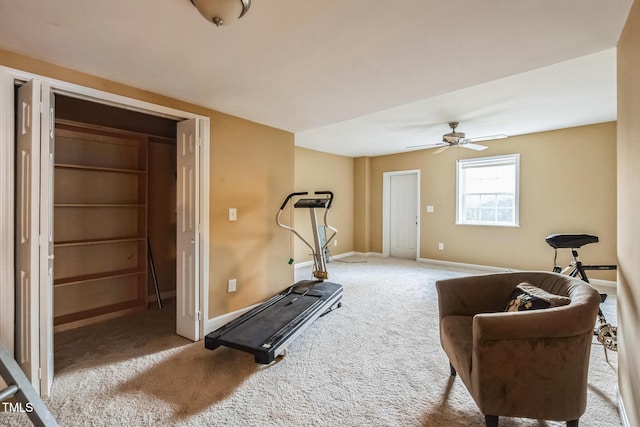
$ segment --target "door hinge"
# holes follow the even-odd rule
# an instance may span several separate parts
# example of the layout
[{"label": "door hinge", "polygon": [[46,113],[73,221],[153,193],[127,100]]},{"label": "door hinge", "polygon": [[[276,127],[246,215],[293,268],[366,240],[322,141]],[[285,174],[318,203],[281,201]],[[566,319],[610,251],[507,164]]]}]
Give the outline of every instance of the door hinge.
[{"label": "door hinge", "polygon": [[201,312],[199,311],[196,312],[196,317],[199,322],[201,319]]},{"label": "door hinge", "polygon": [[40,368],[38,368],[38,379],[42,379],[42,369]]}]

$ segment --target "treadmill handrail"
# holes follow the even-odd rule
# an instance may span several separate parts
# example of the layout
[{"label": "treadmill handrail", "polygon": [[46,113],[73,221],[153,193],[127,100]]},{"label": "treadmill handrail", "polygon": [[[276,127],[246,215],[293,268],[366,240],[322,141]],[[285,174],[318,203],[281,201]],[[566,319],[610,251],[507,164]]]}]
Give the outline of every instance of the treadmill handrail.
[{"label": "treadmill handrail", "polygon": [[280,210],[282,210],[284,209],[286,205],[292,197],[302,195],[306,195],[309,193],[307,192],[295,192],[288,195],[283,202],[280,208]]},{"label": "treadmill handrail", "polygon": [[338,230],[334,227],[328,224],[328,213],[332,203],[335,194],[331,191],[315,191],[314,194],[319,195],[329,195],[329,201],[325,210],[323,218],[324,226],[329,229],[334,233],[328,238],[327,237],[325,243],[321,248],[322,250],[326,249],[337,234]]},{"label": "treadmill handrail", "polygon": [[297,196],[303,195],[307,195],[309,192],[295,192],[290,194],[286,197],[279,210],[276,216],[276,224],[280,227],[290,231],[293,233],[307,245],[311,249],[312,253],[314,250],[311,244],[306,240],[292,227],[284,224],[280,222],[280,217],[284,209],[291,198]]},{"label": "treadmill handrail", "polygon": [[330,209],[334,197],[334,193],[331,191],[315,191],[314,194],[319,195],[329,195],[329,202],[326,209]]},{"label": "treadmill handrail", "polygon": [[328,207],[325,211],[324,216],[324,226],[329,229],[334,233],[328,238],[326,238],[326,243],[322,246],[322,250],[326,249],[337,234],[338,230],[332,226],[328,224],[327,220],[329,209],[328,211]]}]

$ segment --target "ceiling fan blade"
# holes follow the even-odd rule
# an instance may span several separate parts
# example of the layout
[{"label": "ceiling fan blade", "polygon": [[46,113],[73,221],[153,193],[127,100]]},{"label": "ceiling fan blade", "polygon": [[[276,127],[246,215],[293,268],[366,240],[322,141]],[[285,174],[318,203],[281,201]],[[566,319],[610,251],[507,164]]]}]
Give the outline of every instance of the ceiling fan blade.
[{"label": "ceiling fan blade", "polygon": [[405,149],[416,148],[427,148],[438,147],[444,144],[442,143],[433,143],[431,144],[425,144],[408,146],[404,147]]},{"label": "ceiling fan blade", "polygon": [[446,150],[452,146],[450,145],[446,145],[434,151],[433,154],[438,154]]},{"label": "ceiling fan blade", "polygon": [[460,146],[464,148],[472,149],[473,150],[480,151],[484,150],[489,147],[481,145],[467,142],[468,143],[461,143]]},{"label": "ceiling fan blade", "polygon": [[504,134],[499,134],[495,135],[484,136],[469,138],[465,139],[466,142],[478,142],[491,140],[508,138],[508,135]]}]

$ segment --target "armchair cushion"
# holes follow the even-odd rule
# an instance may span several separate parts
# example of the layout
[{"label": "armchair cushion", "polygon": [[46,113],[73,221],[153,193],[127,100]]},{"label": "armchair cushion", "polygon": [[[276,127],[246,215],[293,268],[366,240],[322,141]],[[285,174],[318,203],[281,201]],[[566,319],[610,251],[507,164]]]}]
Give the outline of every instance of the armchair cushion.
[{"label": "armchair cushion", "polygon": [[513,292],[510,300],[505,311],[509,312],[530,310],[543,309],[566,305],[570,303],[570,298],[552,294],[527,282],[524,282],[517,285]]}]

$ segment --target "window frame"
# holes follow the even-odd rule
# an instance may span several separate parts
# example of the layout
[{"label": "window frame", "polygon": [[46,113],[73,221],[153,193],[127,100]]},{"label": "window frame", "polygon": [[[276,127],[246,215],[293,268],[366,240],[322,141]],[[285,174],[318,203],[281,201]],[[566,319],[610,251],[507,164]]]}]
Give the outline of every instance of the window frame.
[{"label": "window frame", "polygon": [[[519,218],[520,180],[520,153],[511,154],[485,157],[464,159],[458,159],[456,163],[456,225],[486,226],[503,227],[520,227]],[[478,167],[483,167],[496,166],[502,164],[512,164],[515,168],[515,177],[513,197],[514,197],[513,216],[513,222],[507,223],[502,223],[494,221],[484,221],[480,220],[474,221],[465,220],[463,199],[466,194],[462,188],[463,183],[461,173],[465,166]],[[488,193],[493,194],[497,195],[497,193]]]}]

